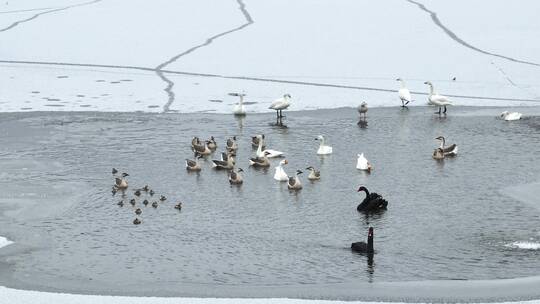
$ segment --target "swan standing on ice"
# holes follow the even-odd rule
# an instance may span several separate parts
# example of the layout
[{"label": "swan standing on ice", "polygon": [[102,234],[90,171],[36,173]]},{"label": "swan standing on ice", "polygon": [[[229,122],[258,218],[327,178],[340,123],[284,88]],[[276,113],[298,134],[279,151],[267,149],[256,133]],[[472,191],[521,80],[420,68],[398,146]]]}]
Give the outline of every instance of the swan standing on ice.
[{"label": "swan standing on ice", "polygon": [[318,156],[319,155],[323,155],[332,154],[332,147],[325,144],[325,139],[323,135],[319,135],[315,140],[321,140],[320,145],[317,151]]},{"label": "swan standing on ice", "polygon": [[238,104],[235,105],[233,109],[233,114],[237,116],[242,116],[246,115],[246,112],[244,108],[243,101],[245,95],[246,97],[246,94],[240,93],[229,93],[230,96],[237,96],[240,98]]},{"label": "swan standing on ice", "polygon": [[400,78],[397,78],[396,81],[400,81],[401,87],[398,92],[399,97],[402,103],[402,107],[406,107],[407,104],[412,101],[411,93],[410,92],[408,88],[406,88],[406,85],[404,80]]},{"label": "swan standing on ice", "polygon": [[280,162],[279,164],[275,169],[274,179],[281,182],[286,181],[288,181],[288,176],[286,172],[284,171],[283,166],[284,165],[288,164],[288,162],[286,159],[281,161]]},{"label": "swan standing on ice", "polygon": [[434,105],[439,107],[439,111],[434,113],[441,115],[441,108],[444,107],[444,109],[443,113],[446,113],[447,109],[446,106],[448,105],[452,105],[451,101],[445,96],[437,94],[434,89],[433,84],[429,81],[427,81],[423,83],[429,85],[430,89],[430,93],[428,98],[429,102],[429,104]]},{"label": "swan standing on ice", "polygon": [[259,157],[261,158],[265,156],[269,158],[281,157],[284,153],[280,151],[268,149],[264,150],[263,151],[262,147],[264,143],[262,135],[257,135],[257,136],[259,139],[259,143],[258,148],[256,153],[257,157]]},{"label": "swan standing on ice", "polygon": [[511,112],[505,111],[500,114],[500,117],[506,121],[512,121],[521,119],[522,113],[516,112]]},{"label": "swan standing on ice", "polygon": [[365,157],[363,153],[359,154],[358,153],[357,165],[356,167],[357,169],[366,171],[371,172],[372,168],[372,166],[369,162]]},{"label": "swan standing on ice", "polygon": [[362,118],[362,114],[365,121],[368,109],[367,104],[366,102],[362,102],[360,106],[359,105],[357,109],[358,111],[361,119]]},{"label": "swan standing on ice", "polygon": [[277,99],[273,102],[272,103],[269,108],[270,109],[276,110],[277,119],[279,119],[283,117],[282,112],[282,110],[286,109],[290,106],[291,102],[290,100],[292,95],[288,94],[284,94],[282,98]]}]

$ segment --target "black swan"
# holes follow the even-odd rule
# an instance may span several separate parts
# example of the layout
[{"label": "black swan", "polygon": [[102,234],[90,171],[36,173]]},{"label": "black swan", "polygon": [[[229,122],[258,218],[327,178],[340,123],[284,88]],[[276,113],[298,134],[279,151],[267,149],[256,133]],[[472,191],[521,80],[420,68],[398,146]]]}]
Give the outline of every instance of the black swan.
[{"label": "black swan", "polygon": [[374,253],[373,238],[373,227],[370,227],[368,233],[368,242],[356,242],[351,244],[351,250],[360,253],[365,253],[372,254]]},{"label": "black swan", "polygon": [[366,195],[365,199],[357,206],[357,211],[362,212],[371,212],[375,211],[386,210],[388,203],[385,199],[382,198],[382,196],[376,193],[369,193],[368,189],[363,186],[359,187],[358,192],[363,191],[367,194]]}]

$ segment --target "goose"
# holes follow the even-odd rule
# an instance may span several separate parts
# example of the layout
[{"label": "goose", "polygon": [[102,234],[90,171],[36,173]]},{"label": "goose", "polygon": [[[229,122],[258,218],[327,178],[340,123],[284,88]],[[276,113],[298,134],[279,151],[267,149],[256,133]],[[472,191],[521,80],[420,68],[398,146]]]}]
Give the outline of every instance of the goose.
[{"label": "goose", "polygon": [[303,173],[302,171],[298,170],[297,170],[295,175],[294,177],[292,176],[288,178],[288,189],[291,190],[300,190],[302,189],[302,185],[298,176],[298,175]]},{"label": "goose", "polygon": [[[229,170],[233,169],[233,168],[235,164],[234,158],[230,155],[227,155],[227,159],[225,160],[212,160],[213,164],[213,167],[217,169],[224,169]],[[222,156],[223,158],[223,153]]]},{"label": "goose", "polygon": [[135,214],[140,215],[142,212],[143,211],[139,208],[138,207],[135,211]]},{"label": "goose", "polygon": [[357,160],[357,164],[356,168],[360,170],[362,170],[370,172],[373,168],[371,164],[369,162],[365,157],[363,153],[359,154],[357,154],[358,158]]},{"label": "goose", "polygon": [[202,143],[201,143],[199,138],[197,137],[193,137],[191,143],[192,147],[196,146],[197,145],[202,145]]},{"label": "goose", "polygon": [[137,217],[133,222],[134,225],[138,225],[141,224],[141,219],[140,221]]},{"label": "goose", "polygon": [[227,139],[226,146],[226,148],[227,152],[234,156],[235,155],[238,148],[238,145],[236,141],[236,136],[232,136],[234,137]]},{"label": "goose", "polygon": [[448,105],[452,105],[451,101],[445,96],[437,94],[434,89],[433,84],[429,81],[427,81],[423,83],[429,85],[430,89],[430,93],[428,98],[429,102],[429,104],[434,105],[439,107],[439,111],[434,113],[439,114],[441,114],[441,108],[444,107],[444,109],[443,113],[446,113],[447,109],[446,106]]},{"label": "goose", "polygon": [[[283,152],[275,150],[269,149],[265,149],[264,151],[262,146],[264,143],[264,141],[259,140],[259,145],[256,153],[257,157],[262,157],[265,155],[267,156],[265,157],[272,158],[281,157],[285,154]],[[259,137],[260,140],[263,137]]]},{"label": "goose", "polygon": [[323,155],[332,154],[332,147],[325,144],[325,139],[323,135],[319,135],[315,140],[320,140],[320,145],[317,151],[318,156],[319,155]]},{"label": "goose", "polygon": [[511,112],[505,111],[500,114],[500,117],[506,121],[513,121],[521,119],[522,113],[516,112]]},{"label": "goose", "polygon": [[320,180],[320,171],[315,169],[314,167],[310,166],[305,169],[310,171],[310,175],[309,173],[308,178],[310,180]]},{"label": "goose", "polygon": [[277,99],[273,101],[269,108],[269,109],[276,110],[276,114],[278,119],[283,117],[282,112],[282,110],[286,109],[290,106],[291,102],[290,100],[292,95],[288,94],[284,94],[282,98]]},{"label": "goose", "polygon": [[209,140],[206,141],[206,144],[210,150],[216,150],[217,146],[217,144],[213,136],[211,136]]},{"label": "goose", "polygon": [[458,152],[458,146],[455,144],[450,145],[450,146],[445,148],[445,138],[442,136],[438,136],[436,139],[441,141],[440,149],[442,149],[444,153],[444,156],[456,156]]},{"label": "goose", "polygon": [[114,187],[118,190],[122,190],[122,191],[127,189],[128,187],[128,183],[126,179],[125,178],[121,178],[117,177],[115,179],[115,183]]},{"label": "goose", "polygon": [[444,159],[444,153],[443,149],[439,148],[438,148],[433,151],[432,158],[436,160],[440,160]]},{"label": "goose", "polygon": [[253,148],[258,148],[260,140],[261,142],[262,140],[262,147],[260,148],[264,149],[265,148],[265,144],[264,140],[265,138],[264,134],[260,134],[262,135],[258,135],[252,136],[252,139],[251,144]]},{"label": "goose", "polygon": [[368,241],[367,243],[363,242],[356,242],[351,244],[351,250],[355,252],[362,253],[373,254],[374,252],[373,239],[373,227],[369,227],[368,232]]},{"label": "goose", "polygon": [[357,211],[362,212],[370,212],[384,210],[387,208],[388,203],[386,200],[382,198],[382,196],[376,193],[370,193],[366,187],[362,186],[358,188],[358,192],[363,191],[366,193],[366,197],[364,199],[357,207]]},{"label": "goose", "polygon": [[197,153],[195,153],[195,160],[186,159],[186,170],[189,171],[200,171],[202,168],[199,162],[197,161],[202,158],[203,158],[203,156]]},{"label": "goose", "polygon": [[234,93],[229,93],[230,96],[237,96],[240,98],[238,104],[235,105],[233,109],[233,114],[236,116],[242,116],[246,115],[246,112],[244,108],[243,101],[245,95],[246,97],[246,94]]},{"label": "goose", "polygon": [[241,174],[239,173],[244,171],[242,170],[244,169],[240,168],[236,171],[234,169],[229,172],[229,177],[228,175],[229,183],[231,184],[238,185],[243,183],[243,179]]},{"label": "goose", "polygon": [[192,150],[196,153],[200,154],[201,155],[208,155],[212,153],[211,148],[210,150],[208,146],[205,142],[204,144],[200,143],[202,144],[196,144],[192,146]]},{"label": "goose", "polygon": [[265,152],[263,156],[261,157],[250,158],[249,162],[251,163],[249,164],[255,167],[269,167],[270,165],[270,163],[267,156],[269,155],[269,152]]},{"label": "goose", "polygon": [[180,210],[182,209],[182,202],[177,203],[174,207],[175,209]]},{"label": "goose", "polygon": [[358,107],[357,109],[359,113],[361,119],[362,118],[362,114],[364,119],[365,119],[367,114],[368,109],[367,104],[366,102],[362,102]]},{"label": "goose", "polygon": [[274,179],[281,182],[286,181],[288,181],[288,176],[284,169],[283,170],[283,165],[289,164],[287,163],[289,162],[285,159],[281,161],[280,161],[278,166],[276,166],[275,170]]},{"label": "goose", "polygon": [[402,103],[402,107],[406,107],[407,104],[412,101],[411,93],[410,92],[408,88],[406,88],[406,86],[405,81],[401,78],[397,78],[396,81],[400,81],[400,85],[401,85],[400,89],[398,91],[398,95]]}]

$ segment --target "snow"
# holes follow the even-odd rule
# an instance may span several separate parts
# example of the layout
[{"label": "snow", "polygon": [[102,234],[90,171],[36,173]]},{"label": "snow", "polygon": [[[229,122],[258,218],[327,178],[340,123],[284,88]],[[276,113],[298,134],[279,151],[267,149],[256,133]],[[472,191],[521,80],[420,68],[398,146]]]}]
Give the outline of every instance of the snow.
[{"label": "snow", "polygon": [[532,250],[536,250],[540,249],[540,243],[536,242],[522,241],[517,241],[510,244],[506,244],[505,246],[507,247],[523,249]]},{"label": "snow", "polygon": [[0,236],[0,248],[7,246],[11,244],[13,244],[13,242],[8,239],[4,237]]}]

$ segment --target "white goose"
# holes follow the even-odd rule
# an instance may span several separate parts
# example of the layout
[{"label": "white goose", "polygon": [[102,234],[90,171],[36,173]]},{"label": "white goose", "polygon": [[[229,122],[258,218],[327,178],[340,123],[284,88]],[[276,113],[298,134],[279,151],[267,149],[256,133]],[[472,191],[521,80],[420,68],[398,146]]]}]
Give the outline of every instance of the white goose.
[{"label": "white goose", "polygon": [[357,169],[366,171],[371,172],[372,168],[372,166],[369,162],[365,157],[363,153],[359,154],[358,153],[357,165],[356,167]]},{"label": "white goose", "polygon": [[323,155],[332,154],[333,150],[331,146],[326,145],[326,141],[323,135],[319,135],[315,140],[320,140],[320,145],[317,151],[318,156],[319,155]]},{"label": "white goose", "polygon": [[411,94],[409,90],[406,86],[405,81],[401,78],[397,78],[396,81],[400,81],[401,87],[398,92],[398,95],[402,103],[402,107],[404,107],[410,102],[412,102],[412,99]]},{"label": "white goose", "polygon": [[283,165],[289,164],[287,163],[289,162],[285,159],[281,161],[280,161],[278,166],[276,166],[275,170],[274,179],[281,182],[286,181],[288,181],[288,176],[284,169],[283,170]]},{"label": "white goose", "polygon": [[259,143],[258,148],[256,152],[257,157],[262,157],[266,155],[267,158],[272,158],[279,157],[283,156],[284,153],[280,151],[268,149],[263,150],[262,147],[264,145],[264,141],[261,139],[263,138],[262,135],[257,135],[257,136],[259,139]]},{"label": "white goose", "polygon": [[233,110],[233,114],[238,116],[242,116],[246,115],[246,112],[243,103],[244,96],[246,96],[246,94],[240,93],[229,93],[230,96],[236,96],[240,97],[239,102],[239,103],[234,106]]},{"label": "white goose", "polygon": [[500,114],[500,117],[506,121],[513,121],[521,119],[522,113],[516,112],[511,112],[505,111]]},{"label": "white goose", "polygon": [[429,81],[427,81],[423,83],[429,85],[430,89],[430,93],[428,98],[429,102],[429,104],[434,105],[439,107],[439,111],[435,113],[441,114],[441,108],[444,107],[444,112],[442,113],[446,113],[447,109],[446,108],[447,105],[452,105],[452,102],[445,96],[437,94],[434,89],[433,84]]},{"label": "white goose", "polygon": [[277,99],[273,101],[269,108],[270,109],[276,110],[276,114],[278,119],[283,117],[282,112],[282,110],[286,109],[290,106],[291,102],[291,95],[289,94],[284,94],[282,98]]}]

